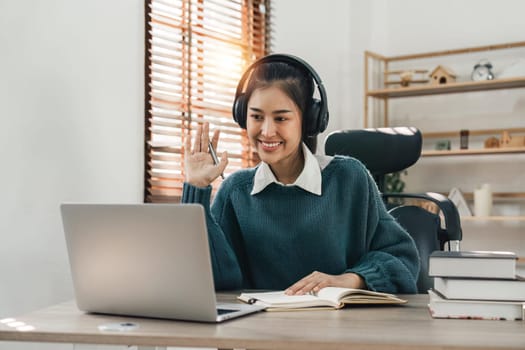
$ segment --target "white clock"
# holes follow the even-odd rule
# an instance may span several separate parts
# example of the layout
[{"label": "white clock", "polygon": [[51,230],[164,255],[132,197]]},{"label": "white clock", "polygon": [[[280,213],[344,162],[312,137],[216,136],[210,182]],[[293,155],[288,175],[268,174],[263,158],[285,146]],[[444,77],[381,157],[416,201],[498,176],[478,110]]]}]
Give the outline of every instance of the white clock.
[{"label": "white clock", "polygon": [[492,80],[494,79],[494,75],[491,70],[493,67],[491,63],[485,60],[480,62],[474,66],[471,78],[474,81]]}]

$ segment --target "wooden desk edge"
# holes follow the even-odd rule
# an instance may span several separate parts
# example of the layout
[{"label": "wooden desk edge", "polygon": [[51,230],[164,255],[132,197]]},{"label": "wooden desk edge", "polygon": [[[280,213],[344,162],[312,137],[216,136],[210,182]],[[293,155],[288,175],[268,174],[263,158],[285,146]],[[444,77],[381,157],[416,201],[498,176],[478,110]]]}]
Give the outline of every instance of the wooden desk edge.
[{"label": "wooden desk edge", "polygon": [[[289,320],[271,316],[284,313],[269,313],[258,316],[246,316],[246,323],[239,319],[216,325],[199,323],[175,321],[171,323],[160,320],[160,330],[152,333],[150,328],[156,328],[156,321],[151,324],[145,323],[151,320],[138,318],[137,322],[143,322],[144,328],[134,333],[98,332],[95,326],[101,322],[97,315],[87,315],[77,310],[72,302],[60,304],[17,318],[30,324],[33,318],[43,324],[49,319],[60,318],[61,312],[68,311],[71,316],[66,322],[78,323],[79,327],[67,334],[55,330],[61,328],[54,323],[47,331],[17,331],[0,324],[0,341],[119,345],[199,347],[260,349],[349,349],[377,350],[422,349],[434,350],[453,349],[483,349],[487,350],[506,349],[525,349],[525,323],[519,321],[473,321],[459,320],[459,322],[431,319],[427,309],[428,295],[400,296],[409,300],[409,304],[393,308],[394,315],[399,312],[417,315],[415,320],[409,320],[406,324],[394,326],[396,332],[392,338],[385,341],[383,336],[364,338],[356,334],[356,338],[344,339],[338,342],[339,337],[302,337],[296,332],[288,337],[287,333],[279,332],[280,324],[285,327],[295,326],[295,319],[303,319],[298,313]],[[406,327],[406,334],[413,331],[412,326],[425,320],[425,324],[428,316],[428,322],[437,322],[436,332],[448,336],[443,332],[444,326],[453,328],[464,323],[470,331],[475,322],[475,328],[503,328],[505,334],[497,333],[498,338],[508,341],[483,343],[478,340],[473,342],[463,339],[454,342],[446,341],[433,343],[419,336],[414,338],[397,336]],[[380,318],[376,329],[378,331],[383,327],[392,327],[396,318],[389,314],[391,319],[386,321]],[[362,323],[354,325],[374,334],[374,329],[370,329],[373,319],[369,318]],[[317,311],[307,312],[309,321],[321,320],[325,317]],[[121,322],[130,318],[109,317],[107,322]],[[353,322],[353,318],[344,317],[337,320],[335,324],[341,326],[341,321]],[[263,326],[260,333],[254,331],[259,324]],[[278,330],[274,338],[271,329]],[[367,309],[366,313],[360,312],[365,316],[370,314]],[[328,316],[327,321],[333,320],[333,316]],[[345,311],[329,311],[336,313]],[[384,309],[379,309],[382,315]],[[250,333],[255,335],[250,339]]]}]

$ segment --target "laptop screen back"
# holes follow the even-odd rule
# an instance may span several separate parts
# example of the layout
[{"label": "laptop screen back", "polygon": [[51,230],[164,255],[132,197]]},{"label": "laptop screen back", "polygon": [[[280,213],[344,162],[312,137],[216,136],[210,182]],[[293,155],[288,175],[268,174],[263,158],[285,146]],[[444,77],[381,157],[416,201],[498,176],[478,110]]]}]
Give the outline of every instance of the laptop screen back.
[{"label": "laptop screen back", "polygon": [[205,219],[203,207],[197,204],[61,204],[61,210],[76,299],[79,309],[90,312],[215,322],[217,317],[215,294]]}]

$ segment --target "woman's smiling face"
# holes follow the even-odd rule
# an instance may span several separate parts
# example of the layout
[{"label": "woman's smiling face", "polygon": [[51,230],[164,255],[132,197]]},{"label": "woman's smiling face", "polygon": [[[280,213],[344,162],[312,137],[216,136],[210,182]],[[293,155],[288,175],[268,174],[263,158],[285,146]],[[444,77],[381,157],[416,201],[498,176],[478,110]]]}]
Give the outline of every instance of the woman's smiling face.
[{"label": "woman's smiling face", "polygon": [[247,132],[251,143],[256,150],[261,160],[268,164],[272,169],[292,164],[297,161],[297,157],[303,157],[301,149],[302,133],[302,118],[301,113],[298,107],[291,98],[287,95],[276,85],[258,89],[253,92],[248,102],[247,115]]}]

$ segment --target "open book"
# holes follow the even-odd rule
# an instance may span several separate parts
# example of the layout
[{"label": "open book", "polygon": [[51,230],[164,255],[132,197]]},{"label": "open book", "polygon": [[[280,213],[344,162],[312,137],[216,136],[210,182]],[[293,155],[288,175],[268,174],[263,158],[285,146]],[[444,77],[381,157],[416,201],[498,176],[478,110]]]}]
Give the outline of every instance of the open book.
[{"label": "open book", "polygon": [[367,290],[333,287],[325,287],[319,291],[316,295],[306,294],[308,295],[286,295],[283,291],[252,293],[243,293],[237,298],[247,303],[252,303],[265,306],[270,309],[291,309],[315,307],[325,307],[337,309],[344,307],[345,304],[401,304],[406,303],[406,300],[401,299],[392,294],[371,291]]}]

